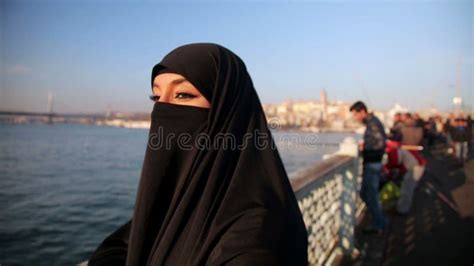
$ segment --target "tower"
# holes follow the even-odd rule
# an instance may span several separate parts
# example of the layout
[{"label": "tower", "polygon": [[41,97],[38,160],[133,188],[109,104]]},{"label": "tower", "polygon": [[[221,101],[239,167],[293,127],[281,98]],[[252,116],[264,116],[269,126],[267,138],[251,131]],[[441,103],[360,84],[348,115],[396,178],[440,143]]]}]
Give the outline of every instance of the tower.
[{"label": "tower", "polygon": [[50,90],[48,93],[48,103],[47,107],[48,117],[48,123],[51,124],[53,123],[53,113],[54,99],[54,95]]}]

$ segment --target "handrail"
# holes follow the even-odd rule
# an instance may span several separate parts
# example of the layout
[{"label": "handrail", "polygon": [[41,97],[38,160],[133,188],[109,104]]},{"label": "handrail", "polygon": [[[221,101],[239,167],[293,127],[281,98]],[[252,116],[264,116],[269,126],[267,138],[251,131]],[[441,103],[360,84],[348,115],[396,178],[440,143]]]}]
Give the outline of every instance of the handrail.
[{"label": "handrail", "polygon": [[353,252],[354,248],[354,229],[356,224],[358,180],[359,159],[357,157],[345,155],[335,155],[327,159],[319,162],[312,166],[293,174],[290,178],[290,182],[295,193],[308,233],[308,261],[310,265],[321,265],[327,263],[335,251],[341,251],[345,254],[349,254]]}]

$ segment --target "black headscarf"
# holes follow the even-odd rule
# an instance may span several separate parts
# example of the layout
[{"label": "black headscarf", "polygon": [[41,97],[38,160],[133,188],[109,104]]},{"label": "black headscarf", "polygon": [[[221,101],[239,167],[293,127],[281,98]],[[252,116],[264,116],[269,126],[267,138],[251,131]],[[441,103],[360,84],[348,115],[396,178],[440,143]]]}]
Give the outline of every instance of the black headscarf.
[{"label": "black headscarf", "polygon": [[[174,73],[182,75],[194,85],[211,104],[210,109],[157,102],[153,107],[149,142],[146,152],[132,220],[106,239],[96,251],[89,264],[125,263],[130,265],[307,265],[307,233],[285,170],[268,128],[262,107],[244,63],[239,57],[229,50],[216,44],[199,43],[182,46],[174,50],[153,68],[151,80],[161,73]],[[163,140],[172,135],[176,136],[170,141]],[[177,135],[188,135],[180,139]]]}]

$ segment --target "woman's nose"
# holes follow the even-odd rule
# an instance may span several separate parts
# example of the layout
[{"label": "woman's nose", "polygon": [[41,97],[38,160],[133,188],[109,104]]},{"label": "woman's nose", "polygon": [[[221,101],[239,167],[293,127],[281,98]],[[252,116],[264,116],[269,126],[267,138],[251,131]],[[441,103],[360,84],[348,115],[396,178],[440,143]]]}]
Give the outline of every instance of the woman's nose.
[{"label": "woman's nose", "polygon": [[169,92],[165,91],[160,97],[158,101],[159,102],[172,103],[173,99],[172,94]]}]

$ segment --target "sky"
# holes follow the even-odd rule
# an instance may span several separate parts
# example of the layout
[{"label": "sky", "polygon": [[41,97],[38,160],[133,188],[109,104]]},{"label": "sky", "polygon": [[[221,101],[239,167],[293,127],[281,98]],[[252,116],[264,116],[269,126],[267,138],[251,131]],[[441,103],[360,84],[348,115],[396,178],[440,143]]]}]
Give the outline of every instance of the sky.
[{"label": "sky", "polygon": [[150,112],[153,103],[147,97],[151,94],[150,77],[152,67],[173,49],[181,45],[196,42],[214,42],[227,47],[240,56],[246,64],[262,103],[278,103],[287,100],[318,100],[322,88],[326,89],[330,100],[356,101],[363,100],[372,108],[386,110],[398,103],[414,111],[434,107],[444,111],[452,108],[452,98],[460,92],[466,105],[473,105],[474,20],[474,1],[281,1],[197,1],[65,0],[46,1],[0,0],[0,110],[47,112],[48,91],[55,95],[54,112],[102,112],[107,110],[141,112]]}]

